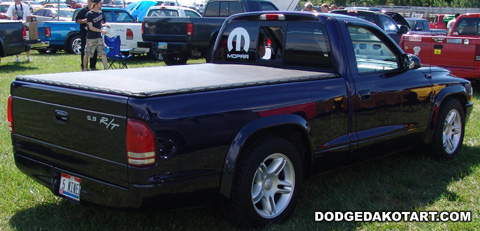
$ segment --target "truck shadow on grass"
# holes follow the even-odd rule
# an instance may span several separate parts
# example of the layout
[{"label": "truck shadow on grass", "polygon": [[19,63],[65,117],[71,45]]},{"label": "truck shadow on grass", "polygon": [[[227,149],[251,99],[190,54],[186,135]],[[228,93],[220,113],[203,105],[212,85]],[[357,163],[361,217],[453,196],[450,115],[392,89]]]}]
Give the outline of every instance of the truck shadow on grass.
[{"label": "truck shadow on grass", "polygon": [[26,65],[29,63],[25,62],[13,63],[9,62],[11,63],[1,63],[0,66],[0,70],[4,73],[15,73],[27,71],[37,70],[40,68],[30,65]]},{"label": "truck shadow on grass", "polygon": [[[427,205],[443,199],[453,203],[458,203],[457,209],[462,210],[459,205],[469,200],[464,194],[473,193],[469,190],[459,194],[450,190],[451,185],[460,182],[464,184],[464,179],[472,175],[480,175],[475,170],[480,163],[480,147],[464,145],[461,153],[456,159],[448,161],[431,159],[417,151],[405,152],[381,158],[376,160],[313,177],[304,181],[302,196],[295,212],[289,220],[281,224],[268,226],[261,230],[329,230],[334,229],[349,230],[366,229],[363,222],[314,222],[315,211],[411,211],[417,209],[432,211]],[[239,229],[224,219],[216,207],[185,209],[148,212],[132,212],[115,210],[96,206],[81,206],[65,200],[60,200],[56,203],[47,203],[20,211],[13,216],[10,220],[11,227],[18,230],[152,230],[232,230]]]}]

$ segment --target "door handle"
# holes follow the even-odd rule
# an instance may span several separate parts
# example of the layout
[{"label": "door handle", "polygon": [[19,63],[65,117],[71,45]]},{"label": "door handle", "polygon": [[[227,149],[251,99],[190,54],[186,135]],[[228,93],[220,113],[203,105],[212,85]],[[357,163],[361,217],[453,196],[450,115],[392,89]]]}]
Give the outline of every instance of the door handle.
[{"label": "door handle", "polygon": [[363,91],[359,91],[358,94],[359,100],[369,100],[371,97],[371,91],[369,90],[361,90]]}]

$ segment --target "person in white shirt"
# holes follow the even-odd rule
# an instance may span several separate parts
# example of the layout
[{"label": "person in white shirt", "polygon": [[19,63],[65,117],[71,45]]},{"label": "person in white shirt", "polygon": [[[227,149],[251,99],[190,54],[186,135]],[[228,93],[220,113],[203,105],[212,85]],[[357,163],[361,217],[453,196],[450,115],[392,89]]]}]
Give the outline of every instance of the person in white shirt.
[{"label": "person in white shirt", "polygon": [[[15,4],[12,4],[8,9],[6,13],[6,17],[11,20],[21,20],[28,28],[28,20],[27,20],[31,15],[31,13],[29,7],[25,4],[21,3],[20,0],[15,0]],[[33,60],[30,57],[30,52],[28,48],[26,52],[27,54],[27,60],[25,61],[29,62]],[[19,62],[19,55],[16,56],[16,61]]]},{"label": "person in white shirt", "polygon": [[456,19],[461,15],[458,13],[456,13],[454,19],[450,20],[447,25],[447,34],[449,34],[451,29],[452,29],[454,24],[456,21]]}]

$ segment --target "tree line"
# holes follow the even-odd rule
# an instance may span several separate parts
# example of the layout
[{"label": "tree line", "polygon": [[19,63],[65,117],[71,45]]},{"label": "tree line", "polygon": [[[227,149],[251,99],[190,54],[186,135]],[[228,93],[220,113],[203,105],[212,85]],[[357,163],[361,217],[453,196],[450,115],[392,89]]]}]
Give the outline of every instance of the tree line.
[{"label": "tree line", "polygon": [[480,0],[418,0],[358,0],[323,0],[316,0],[306,1],[302,0],[299,5],[302,6],[307,2],[311,2],[314,6],[318,6],[324,3],[329,4],[327,5],[335,4],[338,6],[375,6],[379,5],[398,6],[411,6],[434,7],[446,7],[469,8],[480,8]]}]

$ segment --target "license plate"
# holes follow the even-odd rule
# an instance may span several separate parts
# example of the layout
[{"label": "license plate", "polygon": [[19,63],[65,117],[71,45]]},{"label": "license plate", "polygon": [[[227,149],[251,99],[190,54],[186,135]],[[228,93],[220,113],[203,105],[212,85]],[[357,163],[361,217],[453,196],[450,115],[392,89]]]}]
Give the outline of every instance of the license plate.
[{"label": "license plate", "polygon": [[164,42],[158,42],[158,49],[164,50],[167,49],[168,44]]},{"label": "license plate", "polygon": [[80,185],[81,179],[64,173],[62,173],[61,176],[59,191],[59,194],[76,201],[80,201],[80,191],[81,187]]}]

